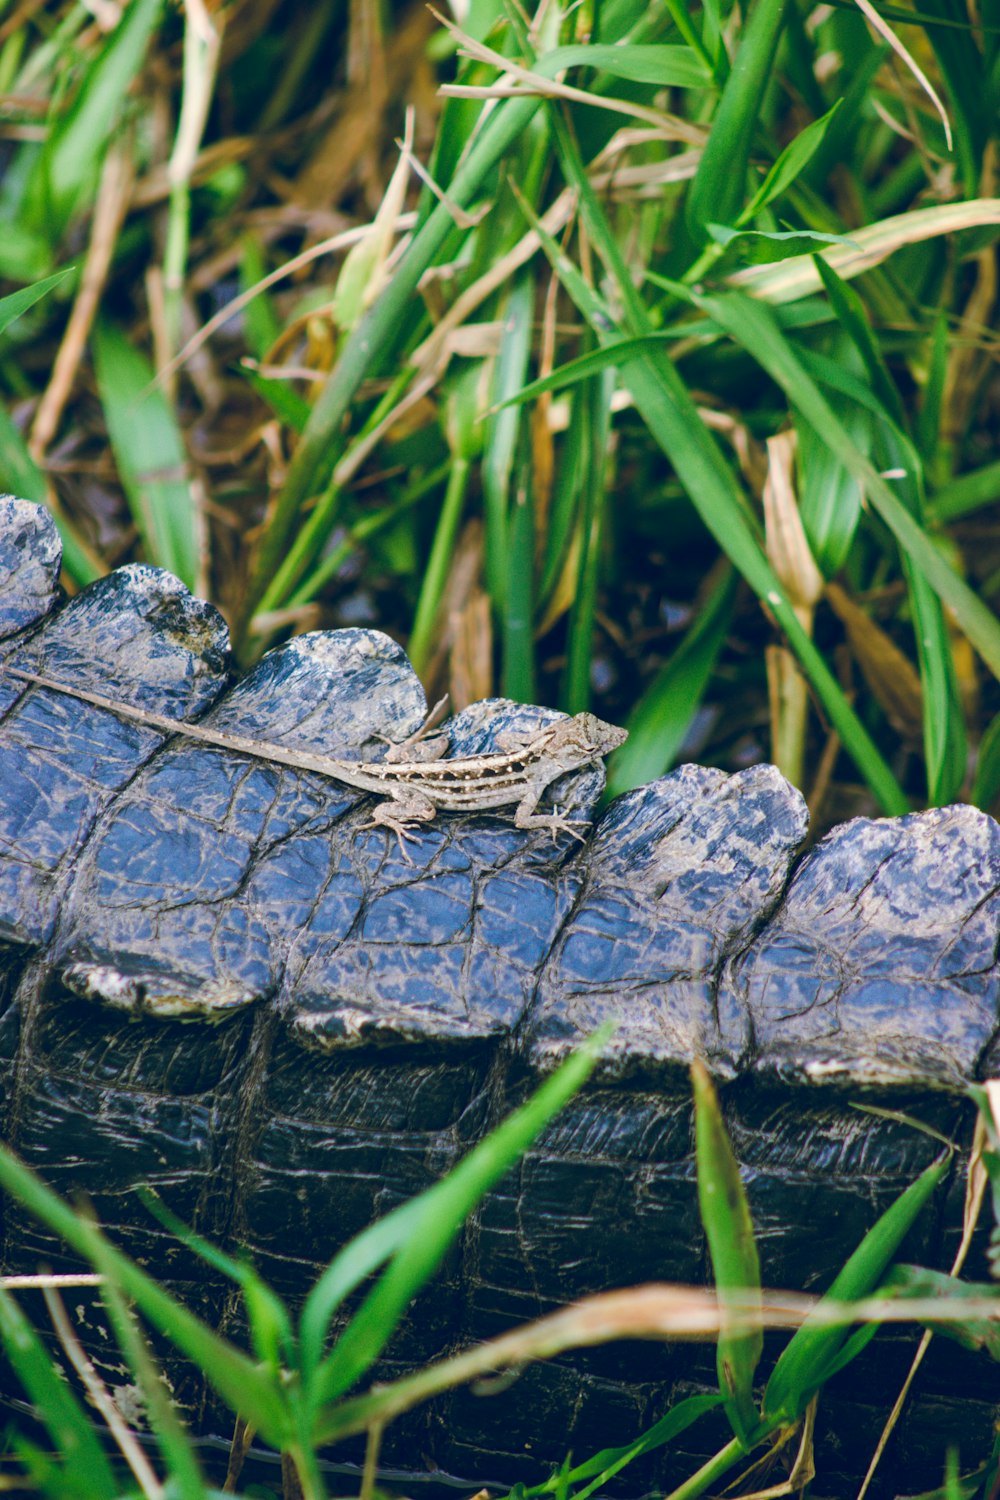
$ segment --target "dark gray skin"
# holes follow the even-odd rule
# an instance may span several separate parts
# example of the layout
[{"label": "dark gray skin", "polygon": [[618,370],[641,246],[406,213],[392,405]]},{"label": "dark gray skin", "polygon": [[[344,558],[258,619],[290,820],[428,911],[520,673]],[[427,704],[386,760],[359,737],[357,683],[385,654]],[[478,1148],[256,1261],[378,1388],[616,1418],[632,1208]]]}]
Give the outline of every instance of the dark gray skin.
[{"label": "dark gray skin", "polygon": [[[84,1191],[114,1238],[234,1337],[242,1323],[229,1286],[159,1232],[133,1190],[148,1181],[180,1216],[230,1250],[240,1248],[293,1304],[348,1236],[438,1178],[547,1071],[607,1018],[617,1023],[598,1074],[476,1212],[435,1288],[419,1301],[378,1374],[382,1379],[592,1291],[651,1280],[703,1281],[706,1257],[694,1190],[688,1059],[709,1061],[748,1191],[768,1286],[818,1291],[939,1146],[897,1120],[858,1113],[856,1099],[915,1114],[962,1142],[972,1133],[964,1084],[996,1072],[1000,829],[968,806],[845,825],[804,855],[807,820],[801,797],[769,766],[731,776],[691,765],[617,800],[593,822],[603,780],[599,754],[551,782],[537,811],[579,827],[517,826],[504,806],[434,815],[402,852],[372,820],[369,789],[232,746],[233,735],[299,757],[382,765],[386,741],[412,743],[426,715],[422,692],[400,649],[374,631],[315,634],[287,643],[227,694],[226,636],[219,616],[156,570],[131,566],[54,609],[58,554],[45,513],[11,501],[0,518],[0,718],[0,933],[3,937],[2,1122],[5,1138],[61,1192]],[[472,1482],[540,1480],[548,1464],[632,1439],[680,1396],[714,1380],[714,1349],[652,1343],[609,1347],[531,1370],[488,1398],[461,1391],[386,1433],[385,1463],[414,1467],[419,1455]],[[946,1438],[961,1435],[963,1467],[988,1448],[1000,1393],[993,1365],[936,1341],[910,1413],[883,1469],[887,1493],[925,1488],[939,1471]],[[821,1493],[844,1494],[863,1471],[905,1363],[899,1334],[881,1337],[821,1403],[816,1440]],[[442,766],[505,759],[570,720],[495,701],[455,716]],[[626,1496],[680,1481],[727,1433],[699,1425],[622,1476]],[[905,1250],[909,1258],[947,1267],[961,1230],[961,1163]],[[7,1269],[67,1268],[63,1247],[9,1203],[2,1229]],[[226,1430],[197,1370],[167,1357],[179,1404],[201,1430]],[[113,1387],[123,1381],[94,1305],[80,1295],[81,1336]],[[10,669],[40,674],[114,704],[115,711],[14,679]],[[121,705],[167,720],[168,729],[121,718]],[[188,717],[226,742],[196,742]]]}]

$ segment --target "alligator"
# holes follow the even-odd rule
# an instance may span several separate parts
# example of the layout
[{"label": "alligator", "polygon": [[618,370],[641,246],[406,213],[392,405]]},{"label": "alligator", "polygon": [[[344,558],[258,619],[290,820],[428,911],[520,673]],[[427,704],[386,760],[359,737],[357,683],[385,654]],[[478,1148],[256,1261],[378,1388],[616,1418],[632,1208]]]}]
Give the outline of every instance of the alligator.
[{"label": "alligator", "polygon": [[[765,1285],[821,1291],[876,1218],[938,1153],[938,1143],[902,1118],[906,1111],[966,1145],[974,1122],[966,1085],[997,1070],[1000,828],[970,805],[848,822],[810,848],[804,799],[768,764],[733,773],[688,764],[597,809],[605,781],[599,761],[568,772],[541,796],[542,824],[519,827],[505,807],[445,812],[401,837],[374,822],[367,788],[148,726],[14,676],[34,672],[146,712],[302,752],[368,764],[421,729],[424,693],[400,646],[374,629],[310,632],[277,647],[232,686],[224,620],[167,572],[131,563],[65,601],[58,590],[59,541],[46,511],[8,496],[0,510],[0,1136],[61,1193],[85,1193],[113,1239],[230,1336],[246,1331],[233,1289],[153,1220],[134,1188],[149,1183],[177,1215],[223,1247],[240,1249],[294,1305],[346,1239],[439,1178],[534,1085],[609,1017],[616,1025],[592,1079],[481,1206],[378,1368],[384,1379],[596,1291],[648,1281],[705,1282],[708,1267],[695,1196],[689,1062],[703,1057],[717,1084],[758,1233]],[[712,1347],[632,1341],[534,1365],[486,1393],[462,1389],[408,1415],[385,1434],[385,1463],[481,1483],[537,1482],[566,1456],[632,1440],[681,1396],[715,1384]],[[964,1468],[988,1453],[1000,1407],[1000,1381],[987,1358],[935,1340],[879,1473],[883,1495],[939,1483],[946,1444],[960,1438]],[[820,1493],[843,1494],[864,1470],[914,1342],[885,1332],[821,1400],[815,1441]],[[548,710],[495,699],[463,709],[445,727],[451,757],[480,757],[565,720]],[[677,1482],[728,1436],[714,1417],[624,1471],[619,1494],[636,1495]],[[963,1175],[960,1159],[906,1245],[907,1258],[946,1268],[961,1236]],[[0,1228],[7,1270],[75,1264],[55,1237],[9,1201]],[[177,1403],[198,1432],[220,1432],[221,1414],[197,1370],[161,1350]],[[84,1341],[99,1355],[98,1312],[82,1293],[74,1302]]]}]

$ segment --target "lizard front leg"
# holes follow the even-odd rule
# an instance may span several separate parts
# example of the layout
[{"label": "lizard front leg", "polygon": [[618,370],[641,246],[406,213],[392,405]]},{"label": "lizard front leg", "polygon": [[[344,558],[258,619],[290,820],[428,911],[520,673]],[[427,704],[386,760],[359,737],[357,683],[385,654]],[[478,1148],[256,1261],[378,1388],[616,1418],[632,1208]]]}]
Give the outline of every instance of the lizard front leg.
[{"label": "lizard front leg", "polygon": [[581,842],[585,842],[586,834],[578,830],[590,827],[585,821],[567,819],[563,813],[544,814],[537,812],[537,805],[549,782],[549,778],[539,779],[530,782],[515,812],[515,825],[520,829],[527,831],[547,828],[551,833],[554,841],[558,832],[567,832]]},{"label": "lizard front leg", "polygon": [[402,741],[389,741],[384,763],[421,762],[442,758],[448,751],[450,739],[447,733],[428,738],[430,731],[436,728],[443,717],[449,701],[446,694],[430,711],[421,726],[412,734]]}]

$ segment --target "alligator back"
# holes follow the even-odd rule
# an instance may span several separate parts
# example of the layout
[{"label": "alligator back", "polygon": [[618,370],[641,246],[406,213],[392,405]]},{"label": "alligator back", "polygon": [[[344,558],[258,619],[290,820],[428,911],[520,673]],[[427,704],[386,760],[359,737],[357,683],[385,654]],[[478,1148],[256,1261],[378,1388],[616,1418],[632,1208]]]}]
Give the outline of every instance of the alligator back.
[{"label": "alligator back", "polygon": [[[437,816],[402,852],[392,831],[367,827],[372,799],[337,782],[159,732],[4,675],[0,664],[0,1076],[3,1137],[61,1193],[85,1192],[113,1238],[226,1333],[241,1336],[241,1310],[229,1287],[160,1229],[133,1193],[149,1182],[179,1216],[225,1247],[244,1249],[281,1293],[296,1304],[347,1238],[440,1177],[584,1037],[609,1018],[616,1029],[593,1079],[485,1202],[388,1352],[382,1379],[588,1293],[648,1280],[705,1281],[706,1254],[696,1206],[688,1062],[701,1055],[713,1071],[748,1190],[768,1286],[821,1291],[873,1221],[938,1151],[935,1142],[896,1119],[858,1112],[857,1100],[911,1111],[962,1143],[972,1136],[965,1084],[991,1071],[997,1041],[999,829],[970,806],[842,826],[805,854],[806,807],[772,766],[733,775],[689,765],[610,804],[587,837],[518,830],[505,812]],[[0,655],[5,662],[176,718],[208,711],[212,727],[315,752],[364,757],[416,730],[426,710],[418,681],[398,646],[374,630],[312,633],[279,648],[229,692],[225,625],[216,612],[157,569],[126,566],[61,607],[57,599],[58,544],[44,511],[12,499],[0,502]],[[538,1480],[567,1454],[630,1441],[685,1393],[714,1384],[714,1350],[685,1344],[619,1344],[530,1368],[486,1396],[463,1390],[414,1414],[386,1435],[387,1463],[430,1465],[476,1484]],[[949,1346],[928,1361],[882,1472],[886,1492],[937,1482],[946,1441],[962,1434],[964,1465],[988,1451],[1000,1390],[991,1365]],[[831,1494],[864,1471],[914,1341],[884,1334],[822,1401],[817,1440],[819,1474]],[[482,754],[553,719],[547,711],[495,700],[466,710],[449,723],[452,755]],[[624,1473],[624,1494],[676,1482],[728,1435],[706,1423]],[[946,1268],[961,1236],[961,1163],[905,1248],[908,1257]],[[57,1241],[10,1203],[1,1227],[7,1269],[70,1264]],[[219,1431],[221,1419],[198,1372],[162,1350],[176,1398],[198,1429]],[[604,779],[593,767],[562,778],[542,806],[591,819]],[[103,1352],[97,1312],[79,1298],[80,1331],[128,1410],[130,1395]]]}]

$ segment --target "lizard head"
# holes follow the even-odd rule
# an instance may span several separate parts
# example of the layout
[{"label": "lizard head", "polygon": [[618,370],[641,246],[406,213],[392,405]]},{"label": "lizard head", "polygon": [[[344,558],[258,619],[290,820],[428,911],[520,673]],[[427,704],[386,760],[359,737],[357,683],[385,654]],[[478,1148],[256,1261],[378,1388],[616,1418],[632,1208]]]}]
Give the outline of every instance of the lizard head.
[{"label": "lizard head", "polygon": [[628,737],[628,731],[602,720],[590,713],[585,712],[575,715],[571,722],[575,726],[580,743],[588,747],[596,757],[604,757],[625,743]]},{"label": "lizard head", "polygon": [[585,712],[556,722],[549,727],[544,753],[548,759],[568,770],[598,761],[623,744],[627,738],[627,731],[601,720],[592,714]]}]

